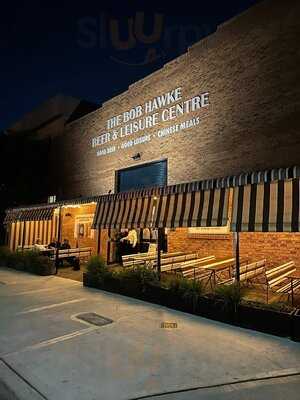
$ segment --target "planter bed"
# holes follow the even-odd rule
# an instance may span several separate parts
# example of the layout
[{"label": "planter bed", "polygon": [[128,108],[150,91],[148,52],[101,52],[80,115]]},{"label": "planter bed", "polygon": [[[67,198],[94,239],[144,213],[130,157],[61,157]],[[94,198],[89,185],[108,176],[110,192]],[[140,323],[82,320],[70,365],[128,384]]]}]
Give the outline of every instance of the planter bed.
[{"label": "planter bed", "polygon": [[240,304],[238,308],[238,321],[240,326],[244,327],[275,335],[280,336],[286,337],[291,336],[292,318],[294,310],[288,311],[281,311],[270,308],[259,306],[255,304]]},{"label": "planter bed", "polygon": [[44,276],[54,275],[56,271],[54,264],[53,265],[49,265],[37,268],[26,268],[15,266],[9,266],[9,268],[20,271],[30,273],[35,275]]},{"label": "planter bed", "polygon": [[300,342],[300,309],[299,309],[293,314],[292,319],[292,339],[295,341]]},{"label": "planter bed", "polygon": [[199,299],[199,303],[198,310],[197,314],[206,318],[222,322],[231,324],[235,324],[236,320],[234,311],[227,307],[222,299],[216,297],[211,295],[206,295],[208,296],[203,296]]},{"label": "planter bed", "polygon": [[127,296],[150,302],[156,304],[162,305],[176,310],[185,312],[223,322],[230,323],[235,323],[234,313],[226,310],[224,302],[220,299],[217,299],[212,296],[201,296],[194,304],[192,299],[184,298],[178,294],[167,289],[154,284],[145,284],[144,289],[135,287],[127,282],[121,282],[116,279],[111,279],[105,282],[105,284],[96,281],[88,276],[85,272],[83,275],[83,284],[90,287],[97,288],[102,290]]},{"label": "planter bed", "polygon": [[140,288],[134,287],[133,282],[122,282],[116,279],[111,279],[104,284],[97,282],[84,273],[83,276],[83,285],[135,298],[164,306],[210,319],[259,331],[279,336],[288,337],[293,335],[294,340],[299,340],[300,334],[300,311],[294,316],[294,310],[288,311],[280,311],[250,303],[240,304],[236,312],[225,306],[225,302],[222,299],[212,295],[201,296],[194,305],[191,299],[186,299],[179,295],[167,289],[154,284],[145,284],[144,289]]}]

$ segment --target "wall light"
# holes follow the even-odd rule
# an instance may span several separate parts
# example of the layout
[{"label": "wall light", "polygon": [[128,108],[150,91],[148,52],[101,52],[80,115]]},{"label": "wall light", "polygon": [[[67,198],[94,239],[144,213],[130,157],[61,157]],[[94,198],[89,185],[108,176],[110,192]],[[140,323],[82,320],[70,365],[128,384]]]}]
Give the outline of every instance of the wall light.
[{"label": "wall light", "polygon": [[137,161],[141,159],[141,153],[137,153],[135,154],[131,157],[134,161]]}]

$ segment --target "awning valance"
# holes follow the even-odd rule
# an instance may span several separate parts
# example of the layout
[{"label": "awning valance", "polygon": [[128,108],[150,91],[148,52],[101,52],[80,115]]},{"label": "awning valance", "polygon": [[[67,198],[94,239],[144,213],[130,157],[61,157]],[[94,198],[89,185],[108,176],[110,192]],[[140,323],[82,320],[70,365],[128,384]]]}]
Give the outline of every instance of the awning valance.
[{"label": "awning valance", "polygon": [[52,219],[55,208],[54,206],[43,206],[41,207],[23,208],[11,209],[6,211],[6,215],[4,221],[5,225],[13,223],[19,221],[23,221],[46,220],[50,220]]},{"label": "awning valance", "polygon": [[96,211],[93,226],[95,228],[113,229],[150,227],[155,228],[162,227],[173,228],[177,227],[216,226],[226,226],[228,218],[228,203],[229,189],[224,188],[220,189],[215,189],[192,191],[185,191],[172,193],[171,189],[164,194],[148,196],[124,197],[118,200],[113,198],[99,200]]},{"label": "awning valance", "polygon": [[299,217],[299,178],[294,179],[284,180],[247,185],[234,188],[233,207],[232,231],[243,232],[300,232]]}]

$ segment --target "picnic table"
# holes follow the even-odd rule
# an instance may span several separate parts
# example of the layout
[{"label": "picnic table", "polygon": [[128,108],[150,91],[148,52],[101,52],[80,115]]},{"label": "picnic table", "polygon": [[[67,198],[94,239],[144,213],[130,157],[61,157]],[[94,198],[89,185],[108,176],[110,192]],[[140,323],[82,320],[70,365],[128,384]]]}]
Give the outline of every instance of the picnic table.
[{"label": "picnic table", "polygon": [[211,272],[211,276],[214,286],[218,283],[218,279],[222,277],[223,274],[227,271],[230,278],[232,274],[231,271],[235,264],[235,258],[230,258],[228,259],[223,260],[219,261],[216,261],[200,267],[198,268],[204,269]]},{"label": "picnic table", "polygon": [[[133,259],[133,264],[136,264],[143,265],[146,267],[155,267],[157,262],[157,254],[153,254],[153,255],[138,257],[140,256],[135,256]],[[189,259],[190,254],[186,254],[181,252],[165,253],[161,252],[161,260],[162,264],[169,262],[166,260],[171,260],[175,259],[182,256],[183,260],[182,261],[186,260],[184,259]]]}]

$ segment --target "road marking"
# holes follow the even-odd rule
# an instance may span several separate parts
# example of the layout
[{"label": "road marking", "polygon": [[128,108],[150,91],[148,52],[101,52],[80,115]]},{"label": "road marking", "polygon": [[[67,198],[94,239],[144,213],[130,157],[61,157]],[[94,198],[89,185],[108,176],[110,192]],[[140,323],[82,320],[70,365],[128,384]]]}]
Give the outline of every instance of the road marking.
[{"label": "road marking", "polygon": [[48,340],[39,343],[31,346],[29,346],[25,349],[37,349],[51,345],[64,341],[89,333],[95,330],[100,327],[88,327],[90,328],[83,329],[76,331],[72,332],[72,333],[61,336]]},{"label": "road marking", "polygon": [[86,298],[79,298],[81,299],[76,299],[60,303],[53,304],[45,306],[39,307],[19,312],[15,315],[21,315],[25,314],[32,313],[49,309],[61,306],[75,303],[80,302],[86,300]]},{"label": "road marking", "polygon": [[55,290],[59,289],[54,287],[53,288],[35,289],[30,290],[22,292],[13,293],[2,295],[0,295],[0,297],[13,297],[20,296],[24,295],[37,293],[49,291]]},{"label": "road marking", "polygon": [[25,347],[23,349],[2,355],[1,357],[6,357],[16,355],[24,352],[38,349],[53,345],[64,341],[68,340],[87,334],[96,330],[100,328],[98,326],[94,326],[92,327],[91,327],[75,331],[68,334],[57,337],[44,341],[40,342],[36,344]]},{"label": "road marking", "polygon": [[25,284],[40,283],[40,280],[33,279],[32,281],[26,280],[20,281],[22,280],[14,281],[6,281],[5,284],[8,285],[12,285]]},{"label": "road marking", "polygon": [[34,289],[22,292],[19,292],[14,294],[8,295],[11,296],[15,296],[31,294],[49,291],[57,290],[61,290],[65,289],[65,286],[60,286],[56,287],[46,288],[38,289]]}]

